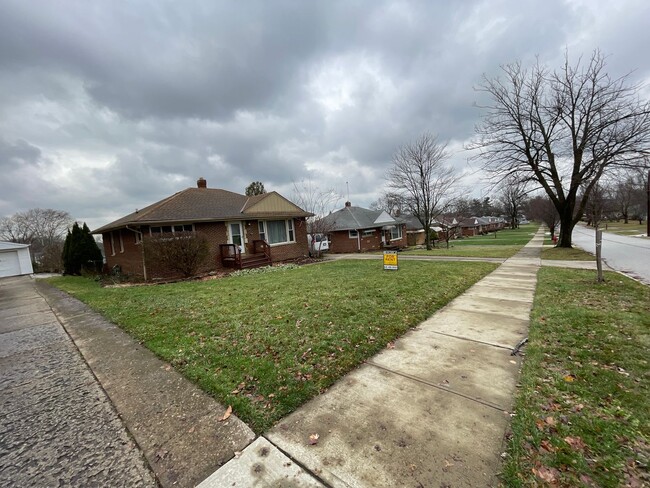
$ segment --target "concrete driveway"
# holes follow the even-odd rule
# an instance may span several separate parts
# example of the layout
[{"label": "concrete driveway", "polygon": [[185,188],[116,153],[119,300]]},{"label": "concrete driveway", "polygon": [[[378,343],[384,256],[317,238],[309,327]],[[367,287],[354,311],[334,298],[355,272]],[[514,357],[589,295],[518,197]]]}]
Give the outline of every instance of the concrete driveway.
[{"label": "concrete driveway", "polygon": [[142,454],[125,428],[109,400],[43,297],[38,293],[31,278],[27,277],[0,278],[0,413],[0,477],[4,486],[113,486],[156,487],[156,481]]}]

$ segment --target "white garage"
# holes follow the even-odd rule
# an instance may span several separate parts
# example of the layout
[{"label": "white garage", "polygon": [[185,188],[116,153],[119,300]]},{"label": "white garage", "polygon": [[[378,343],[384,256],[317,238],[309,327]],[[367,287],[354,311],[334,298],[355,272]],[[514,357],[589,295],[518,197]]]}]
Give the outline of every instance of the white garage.
[{"label": "white garage", "polygon": [[29,274],[33,273],[30,251],[29,250],[29,245],[0,241],[0,278],[5,277]]}]

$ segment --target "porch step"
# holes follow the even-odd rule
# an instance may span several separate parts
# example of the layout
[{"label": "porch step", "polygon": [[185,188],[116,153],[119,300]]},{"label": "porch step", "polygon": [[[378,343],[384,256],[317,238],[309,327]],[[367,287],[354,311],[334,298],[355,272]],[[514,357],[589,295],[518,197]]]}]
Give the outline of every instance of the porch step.
[{"label": "porch step", "polygon": [[246,269],[259,267],[271,265],[271,261],[266,255],[262,254],[257,254],[259,255],[255,255],[248,257],[242,257],[241,262],[241,269]]}]

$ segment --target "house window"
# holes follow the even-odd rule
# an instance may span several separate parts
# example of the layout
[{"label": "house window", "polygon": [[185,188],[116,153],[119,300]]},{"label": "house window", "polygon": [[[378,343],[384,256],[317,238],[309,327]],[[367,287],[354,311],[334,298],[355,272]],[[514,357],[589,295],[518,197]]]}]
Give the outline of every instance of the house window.
[{"label": "house window", "polygon": [[295,242],[294,231],[293,224],[293,220],[291,219],[289,220],[287,220],[287,228],[290,242]]},{"label": "house window", "polygon": [[154,226],[150,227],[150,235],[161,234],[167,234],[171,233],[173,234],[185,232],[193,232],[194,228],[193,224],[174,224],[176,225],[160,226]]},{"label": "house window", "polygon": [[349,230],[349,238],[357,238],[358,236],[358,231],[356,230]]},{"label": "house window", "polygon": [[121,231],[117,231],[119,232],[119,239],[120,249],[120,253],[124,253],[124,244],[123,240],[122,233]]},{"label": "house window", "polygon": [[141,244],[142,240],[142,232],[134,231],[134,235],[135,243],[136,245]]},{"label": "house window", "polygon": [[373,229],[367,229],[363,231],[362,236],[365,237],[369,237],[374,235],[375,234],[375,230]]},{"label": "house window", "polygon": [[391,228],[391,240],[395,240],[403,238],[402,237],[402,227],[401,225],[397,225]]},{"label": "house window", "polygon": [[110,238],[111,254],[113,257],[116,253],[115,252],[115,247],[114,236],[113,232],[110,233]]},{"label": "house window", "polygon": [[264,239],[271,245],[295,242],[295,236],[293,222],[290,218],[289,220],[259,221],[260,238]]}]

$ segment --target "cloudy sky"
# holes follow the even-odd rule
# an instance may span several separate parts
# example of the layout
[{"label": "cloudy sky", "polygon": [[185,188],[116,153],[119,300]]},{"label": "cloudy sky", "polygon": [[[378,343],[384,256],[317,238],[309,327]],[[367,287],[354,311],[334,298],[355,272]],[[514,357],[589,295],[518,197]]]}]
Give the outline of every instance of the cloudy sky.
[{"label": "cloudy sky", "polygon": [[261,180],[267,188],[291,197],[294,181],[308,180],[341,193],[356,205],[368,206],[383,191],[385,172],[397,147],[428,131],[449,142],[451,159],[472,195],[484,196],[478,165],[462,147],[471,140],[481,111],[475,107],[481,95],[474,90],[483,75],[494,76],[502,64],[520,60],[529,65],[536,57],[553,68],[559,66],[567,48],[573,58],[599,47],[608,57],[609,73],[619,75],[632,71],[633,81],[650,82],[650,4],[647,0],[433,1],[175,1],[0,0],[0,217],[35,207],[62,209],[94,228],[192,185],[203,175],[210,186],[240,192],[253,180]]}]

